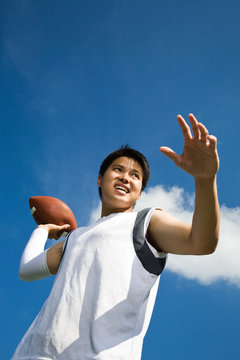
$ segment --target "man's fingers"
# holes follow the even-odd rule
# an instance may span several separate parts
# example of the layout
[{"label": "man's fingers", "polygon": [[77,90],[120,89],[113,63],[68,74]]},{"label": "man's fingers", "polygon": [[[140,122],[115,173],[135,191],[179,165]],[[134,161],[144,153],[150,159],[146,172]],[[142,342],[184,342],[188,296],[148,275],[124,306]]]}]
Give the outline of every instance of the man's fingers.
[{"label": "man's fingers", "polygon": [[189,114],[189,116],[188,117],[192,128],[193,136],[194,138],[199,139],[200,137],[200,130],[198,126],[198,122],[196,118],[195,118],[193,114]]},{"label": "man's fingers", "polygon": [[59,226],[59,229],[66,229],[70,227],[70,224],[66,224]]},{"label": "man's fingers", "polygon": [[178,158],[178,156],[171,148],[163,146],[164,147],[160,147],[160,151],[169,158],[174,161]]},{"label": "man's fingers", "polygon": [[70,224],[65,224],[63,225],[53,225],[52,229],[49,232],[49,237],[50,239],[53,238],[56,240],[58,240],[66,230],[67,232],[70,227]]},{"label": "man's fingers", "polygon": [[217,145],[217,138],[215,136],[211,135],[207,135],[207,139],[209,142],[209,147],[213,149],[216,149]]},{"label": "man's fingers", "polygon": [[179,124],[181,128],[185,141],[191,139],[192,137],[191,131],[190,128],[184,119],[181,115],[178,115],[177,118]]},{"label": "man's fingers", "polygon": [[198,127],[200,131],[201,136],[201,140],[202,142],[206,142],[207,138],[208,132],[207,128],[201,123],[198,123]]},{"label": "man's fingers", "polygon": [[65,233],[63,232],[66,232],[70,226],[69,224],[65,224],[61,226],[60,225],[58,231],[55,237],[56,241],[57,240]]}]

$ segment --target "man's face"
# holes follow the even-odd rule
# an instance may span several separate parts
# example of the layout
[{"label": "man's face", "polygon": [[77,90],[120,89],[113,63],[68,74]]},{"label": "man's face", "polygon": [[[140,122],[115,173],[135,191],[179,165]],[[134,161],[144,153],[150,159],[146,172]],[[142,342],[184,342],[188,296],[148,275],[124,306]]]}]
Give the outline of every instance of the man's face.
[{"label": "man's face", "polygon": [[97,182],[102,191],[102,216],[105,216],[113,212],[124,211],[132,211],[132,208],[135,202],[139,199],[141,195],[143,172],[141,167],[139,163],[135,160],[131,158],[125,157],[120,157],[115,159],[107,169],[103,176],[100,175]]}]

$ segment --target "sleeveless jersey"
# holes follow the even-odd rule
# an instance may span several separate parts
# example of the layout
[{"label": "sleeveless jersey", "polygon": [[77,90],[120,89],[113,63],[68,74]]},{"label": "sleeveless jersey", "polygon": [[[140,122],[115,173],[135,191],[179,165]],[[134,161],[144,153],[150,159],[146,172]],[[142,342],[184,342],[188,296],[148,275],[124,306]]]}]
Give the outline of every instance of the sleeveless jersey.
[{"label": "sleeveless jersey", "polygon": [[154,209],[145,209],[139,212],[115,213],[100,219],[92,226],[75,229],[66,239],[63,257],[51,292],[40,312],[18,346],[12,359],[45,360],[55,359],[68,360],[137,360],[141,359],[142,344],[151,316],[155,300],[160,274],[165,266],[166,254],[159,254],[147,241],[145,237],[149,222]]}]

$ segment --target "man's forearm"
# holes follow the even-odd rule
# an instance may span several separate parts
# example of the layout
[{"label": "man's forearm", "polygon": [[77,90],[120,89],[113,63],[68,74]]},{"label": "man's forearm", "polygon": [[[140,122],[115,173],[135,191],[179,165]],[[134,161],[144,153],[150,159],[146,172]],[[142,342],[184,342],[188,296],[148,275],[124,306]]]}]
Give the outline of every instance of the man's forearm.
[{"label": "man's forearm", "polygon": [[193,216],[192,227],[192,231],[191,235],[194,246],[199,254],[207,254],[212,253],[215,249],[218,241],[219,233],[219,207],[217,193],[216,176],[213,178],[195,178],[195,208]]},{"label": "man's forearm", "polygon": [[33,231],[27,244],[22,255],[19,270],[19,276],[22,280],[27,281],[32,281],[41,279],[51,275],[46,260],[47,250],[43,251],[48,237],[48,232],[44,229],[38,228]]}]

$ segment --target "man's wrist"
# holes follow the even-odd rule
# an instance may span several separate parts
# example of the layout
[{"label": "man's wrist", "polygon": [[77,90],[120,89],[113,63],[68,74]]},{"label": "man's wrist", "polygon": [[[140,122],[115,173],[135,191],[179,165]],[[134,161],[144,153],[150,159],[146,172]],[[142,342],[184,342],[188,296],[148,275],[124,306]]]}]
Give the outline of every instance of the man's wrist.
[{"label": "man's wrist", "polygon": [[41,229],[47,231],[49,234],[49,228],[47,224],[41,224],[37,226],[37,229]]},{"label": "man's wrist", "polygon": [[194,179],[196,185],[201,185],[206,186],[211,185],[215,183],[216,183],[217,175],[213,175],[215,176],[207,177],[203,177],[195,176]]}]

